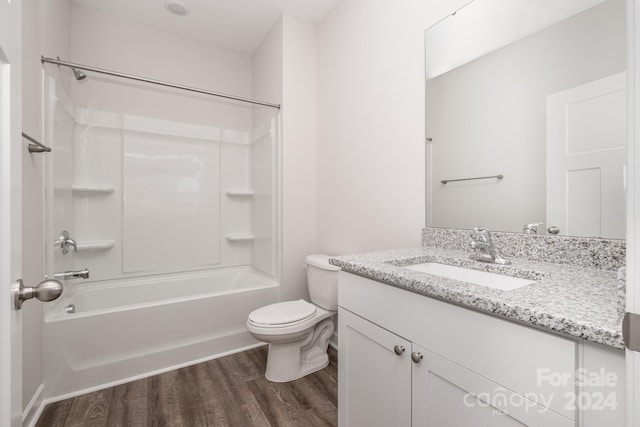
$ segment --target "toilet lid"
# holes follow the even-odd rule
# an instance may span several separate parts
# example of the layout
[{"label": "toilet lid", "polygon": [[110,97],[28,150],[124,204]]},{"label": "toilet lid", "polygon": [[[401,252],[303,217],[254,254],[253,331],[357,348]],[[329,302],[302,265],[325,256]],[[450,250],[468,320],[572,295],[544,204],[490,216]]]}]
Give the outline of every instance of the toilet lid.
[{"label": "toilet lid", "polygon": [[273,304],[260,308],[252,312],[249,316],[249,320],[255,324],[268,325],[281,325],[300,321],[312,317],[316,312],[316,306],[301,299],[300,300],[290,301]]}]

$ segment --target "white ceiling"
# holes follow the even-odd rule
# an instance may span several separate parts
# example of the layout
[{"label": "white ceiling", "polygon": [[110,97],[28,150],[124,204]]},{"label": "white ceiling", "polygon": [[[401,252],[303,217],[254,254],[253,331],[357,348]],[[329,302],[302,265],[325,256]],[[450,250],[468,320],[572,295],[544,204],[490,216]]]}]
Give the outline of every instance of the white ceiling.
[{"label": "white ceiling", "polygon": [[165,7],[166,0],[72,0],[74,3],[115,15],[134,22],[171,32],[236,51],[251,52],[256,49],[280,16],[284,13],[312,23],[320,22],[339,0],[181,0],[189,5],[190,13],[185,17],[176,16],[168,12]]}]

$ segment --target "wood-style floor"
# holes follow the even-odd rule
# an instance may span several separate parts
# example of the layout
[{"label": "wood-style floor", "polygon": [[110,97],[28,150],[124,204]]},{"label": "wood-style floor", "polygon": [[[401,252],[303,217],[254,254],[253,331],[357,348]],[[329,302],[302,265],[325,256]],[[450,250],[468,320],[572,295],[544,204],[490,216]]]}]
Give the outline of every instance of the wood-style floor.
[{"label": "wood-style floor", "polygon": [[264,378],[268,346],[258,348],[239,353],[58,402],[46,406],[35,427],[167,426],[178,427],[224,426],[236,427],[269,426],[337,426],[337,352],[330,347],[330,365],[325,369],[288,383],[272,383]]}]

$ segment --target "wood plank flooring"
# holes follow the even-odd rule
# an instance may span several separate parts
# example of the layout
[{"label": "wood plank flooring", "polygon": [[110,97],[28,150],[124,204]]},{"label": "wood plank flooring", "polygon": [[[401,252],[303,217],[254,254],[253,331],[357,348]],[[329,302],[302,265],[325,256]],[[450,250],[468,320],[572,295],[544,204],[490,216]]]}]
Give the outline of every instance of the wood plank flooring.
[{"label": "wood plank flooring", "polygon": [[330,347],[330,365],[324,369],[295,381],[284,383],[272,383],[264,378],[268,346],[254,349],[106,389],[47,405],[35,427],[65,427],[160,426],[183,427],[225,426],[234,427],[302,426],[306,427],[325,426],[337,426],[337,352]]}]

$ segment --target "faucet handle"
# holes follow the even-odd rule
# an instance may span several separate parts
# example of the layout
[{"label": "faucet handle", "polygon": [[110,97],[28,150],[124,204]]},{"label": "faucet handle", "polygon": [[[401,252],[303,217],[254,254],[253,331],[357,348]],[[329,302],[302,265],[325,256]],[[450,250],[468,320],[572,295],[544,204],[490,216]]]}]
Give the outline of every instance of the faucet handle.
[{"label": "faucet handle", "polygon": [[537,234],[538,230],[538,226],[542,225],[544,223],[542,222],[536,222],[538,223],[533,223],[525,224],[523,227],[523,234]]},{"label": "faucet handle", "polygon": [[60,236],[54,243],[54,247],[60,247],[63,254],[67,254],[69,252],[69,248],[73,248],[75,253],[77,250],[77,244],[75,240],[71,238],[69,232],[63,229]]}]

